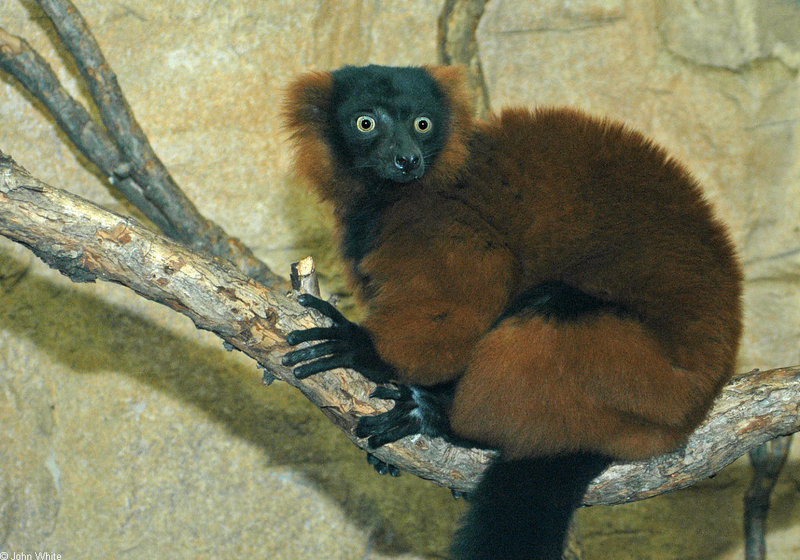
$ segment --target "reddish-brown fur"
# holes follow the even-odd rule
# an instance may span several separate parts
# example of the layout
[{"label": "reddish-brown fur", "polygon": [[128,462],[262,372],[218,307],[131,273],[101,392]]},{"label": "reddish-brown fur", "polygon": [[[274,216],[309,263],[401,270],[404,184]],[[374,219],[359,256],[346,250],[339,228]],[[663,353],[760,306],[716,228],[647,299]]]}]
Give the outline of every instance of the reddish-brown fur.
[{"label": "reddish-brown fur", "polygon": [[[399,382],[428,385],[459,379],[450,417],[453,430],[462,437],[501,448],[511,457],[534,456],[568,450],[590,450],[625,459],[637,459],[676,448],[701,420],[721,386],[732,374],[740,333],[740,269],[724,226],[715,219],[690,173],[649,140],[624,126],[568,109],[507,110],[485,122],[472,122],[458,71],[448,68],[429,68],[449,99],[454,115],[453,132],[435,164],[422,179],[398,187],[397,201],[385,210],[373,250],[354,267],[353,278],[369,278],[369,286],[356,284],[368,311],[364,325],[372,335],[379,355],[398,369]],[[303,76],[289,91],[287,111],[297,145],[297,168],[343,216],[364,187],[335,164],[322,133],[332,81],[329,73]],[[626,309],[624,317],[608,312],[564,322],[523,314],[492,325],[521,291],[544,282],[559,281]]]}]

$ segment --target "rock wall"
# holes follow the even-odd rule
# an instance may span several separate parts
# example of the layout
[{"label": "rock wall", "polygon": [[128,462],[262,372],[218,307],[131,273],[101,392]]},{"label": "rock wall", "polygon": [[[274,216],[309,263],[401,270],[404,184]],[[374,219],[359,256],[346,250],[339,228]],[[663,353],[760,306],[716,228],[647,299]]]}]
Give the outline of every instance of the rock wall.
[{"label": "rock wall", "polygon": [[[421,64],[447,57],[469,61],[481,101],[491,106],[569,104],[623,119],[651,135],[688,163],[733,231],[746,268],[746,336],[739,363],[742,370],[800,363],[800,238],[797,219],[800,202],[800,6],[797,2],[761,0],[515,2],[510,0],[425,2],[242,0],[224,2],[75,0],[94,32],[155,149],[202,212],[248,244],[278,272],[306,253],[316,255],[327,290],[346,294],[334,248],[330,211],[295,183],[279,115],[282,87],[298,72],[352,63]],[[262,388],[254,364],[223,351],[215,337],[197,331],[183,318],[109,285],[74,285],[50,271],[20,247],[0,239],[0,552],[59,552],[63,558],[147,556],[185,558],[253,555],[274,558],[414,558],[442,556],[461,506],[445,491],[408,476],[384,481],[363,464],[363,456],[294,391],[281,386]],[[740,501],[748,470],[739,464],[698,488],[639,504],[581,512],[586,558],[740,558]],[[0,148],[41,178],[123,213],[131,210],[67,141],[44,110],[11,78],[0,73]],[[86,103],[87,91],[45,17],[31,0],[5,0],[0,11],[0,28],[26,38],[49,62],[70,92]],[[800,550],[797,464],[788,467],[774,499],[770,560],[795,558]],[[445,44],[443,30],[448,25],[467,25],[460,45]]]}]

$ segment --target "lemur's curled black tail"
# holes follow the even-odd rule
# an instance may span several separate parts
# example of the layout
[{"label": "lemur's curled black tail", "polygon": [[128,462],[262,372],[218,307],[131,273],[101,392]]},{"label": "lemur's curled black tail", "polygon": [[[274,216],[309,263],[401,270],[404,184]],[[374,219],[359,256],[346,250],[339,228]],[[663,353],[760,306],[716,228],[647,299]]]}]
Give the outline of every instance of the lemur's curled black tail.
[{"label": "lemur's curled black tail", "polygon": [[456,536],[452,549],[453,558],[457,560],[561,560],[567,531],[572,515],[577,508],[589,483],[612,463],[609,457],[588,453],[574,453],[555,456],[506,461],[500,458],[489,467],[470,500],[471,505]]}]

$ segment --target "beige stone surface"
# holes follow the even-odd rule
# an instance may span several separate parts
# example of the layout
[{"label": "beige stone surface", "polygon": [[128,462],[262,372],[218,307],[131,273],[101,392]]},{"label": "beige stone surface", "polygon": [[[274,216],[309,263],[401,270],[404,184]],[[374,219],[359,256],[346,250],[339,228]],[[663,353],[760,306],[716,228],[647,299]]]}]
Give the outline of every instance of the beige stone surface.
[{"label": "beige stone surface", "polygon": [[[250,556],[274,558],[441,558],[463,505],[452,501],[448,492],[407,476],[390,480],[375,476],[354,448],[304,399],[286,386],[262,387],[254,364],[224,351],[213,336],[196,331],[188,320],[110,285],[74,285],[46,268],[23,249],[0,238],[0,551],[55,551],[68,558],[209,558]],[[800,228],[796,225],[800,201],[800,9],[796,2],[727,0],[625,2],[621,0],[531,1],[491,0],[478,28],[478,47],[492,106],[566,103],[625,120],[647,132],[687,162],[735,233],[747,272],[747,327],[740,368],[800,364]],[[330,211],[294,183],[279,115],[282,87],[298,72],[356,63],[418,64],[436,62],[440,2],[233,0],[223,2],[75,0],[92,28],[155,149],[202,212],[245,241],[278,272],[309,252],[316,256],[327,290],[344,292],[332,235]],[[741,497],[750,473],[740,462],[697,488],[641,503],[580,512],[588,559],[741,559]],[[41,178],[121,212],[130,210],[66,141],[43,110],[11,79],[0,73],[0,147]],[[76,70],[32,0],[2,0],[0,26],[25,38],[49,61],[67,89],[86,101]],[[800,481],[797,454],[777,488],[769,534],[770,560],[800,557]]]}]

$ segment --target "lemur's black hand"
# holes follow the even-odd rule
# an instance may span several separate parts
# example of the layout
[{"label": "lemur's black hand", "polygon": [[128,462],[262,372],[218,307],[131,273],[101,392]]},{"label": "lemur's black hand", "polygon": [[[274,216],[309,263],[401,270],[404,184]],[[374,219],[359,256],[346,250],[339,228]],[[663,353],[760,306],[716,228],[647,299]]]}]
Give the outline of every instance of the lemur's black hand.
[{"label": "lemur's black hand", "polygon": [[320,327],[294,331],[287,336],[287,341],[292,347],[303,342],[325,341],[285,354],[281,362],[287,366],[294,366],[302,362],[307,362],[295,368],[294,373],[299,380],[321,372],[341,367],[354,369],[369,379],[378,383],[388,381],[392,376],[392,367],[379,358],[367,330],[345,318],[333,305],[310,294],[301,294],[297,300],[303,306],[315,309],[332,320],[334,325],[330,327]]},{"label": "lemur's black hand", "polygon": [[[292,366],[305,362],[293,370],[299,380],[324,371],[342,367],[354,369],[375,382],[382,383],[394,377],[394,369],[379,357],[367,331],[358,325],[349,321],[329,303],[306,293],[297,297],[301,305],[315,309],[332,320],[334,326],[294,331],[287,336],[287,341],[292,347],[303,342],[324,341],[307,347],[287,353],[282,360],[283,365]],[[450,384],[428,388],[400,385],[379,387],[372,393],[372,397],[395,401],[395,405],[391,410],[378,415],[360,417],[356,429],[356,436],[368,439],[368,445],[374,449],[408,436],[420,433],[435,437],[444,437],[455,443],[460,443],[451,432],[446,412],[453,395],[454,386]],[[368,461],[381,474],[399,475],[399,469],[368,454]]]}]

